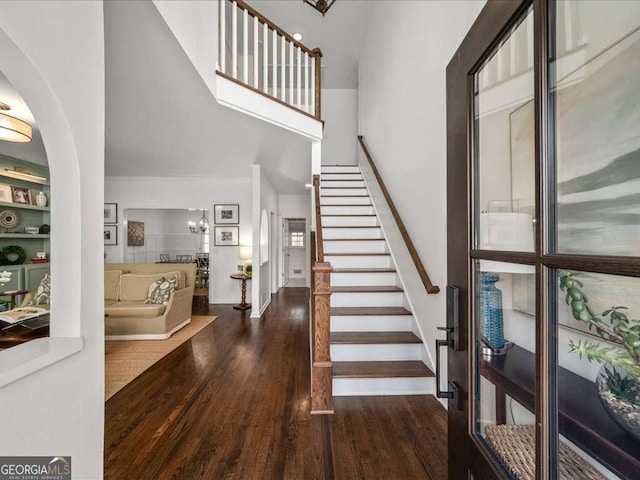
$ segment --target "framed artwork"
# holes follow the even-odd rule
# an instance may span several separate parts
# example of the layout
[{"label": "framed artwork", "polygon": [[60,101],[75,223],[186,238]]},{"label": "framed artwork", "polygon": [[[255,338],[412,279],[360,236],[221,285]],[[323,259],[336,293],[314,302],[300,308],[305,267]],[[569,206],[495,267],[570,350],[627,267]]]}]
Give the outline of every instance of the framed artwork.
[{"label": "framed artwork", "polygon": [[117,203],[104,203],[104,223],[106,224],[117,223]]},{"label": "framed artwork", "polygon": [[144,222],[128,221],[127,226],[127,246],[144,246],[145,233],[144,232]]},{"label": "framed artwork", "polygon": [[107,246],[113,245],[117,245],[117,225],[104,225],[104,245]]},{"label": "framed artwork", "polygon": [[222,227],[216,226],[214,229],[214,246],[239,246],[239,226],[234,226]]},{"label": "framed artwork", "polygon": [[18,187],[16,186],[10,186],[11,190],[13,203],[31,205],[32,203],[31,192],[29,188]]},{"label": "framed artwork", "polygon": [[214,224],[239,224],[239,204],[215,204],[214,207]]},{"label": "framed artwork", "polygon": [[12,191],[11,190],[11,186],[2,184],[1,186],[0,184],[0,202],[11,203],[13,203]]}]

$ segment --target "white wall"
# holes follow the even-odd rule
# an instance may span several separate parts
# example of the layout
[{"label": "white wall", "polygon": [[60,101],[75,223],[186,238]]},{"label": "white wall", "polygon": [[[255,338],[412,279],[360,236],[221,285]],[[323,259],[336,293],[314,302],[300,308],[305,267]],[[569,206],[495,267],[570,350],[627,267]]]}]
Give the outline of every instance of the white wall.
[{"label": "white wall", "polygon": [[[251,317],[258,318],[270,302],[270,278],[273,268],[276,268],[277,259],[273,258],[272,242],[277,242],[277,235],[271,225],[271,214],[277,214],[278,208],[278,195],[269,179],[267,178],[259,165],[253,165],[253,196],[253,213],[254,217],[253,226],[253,263],[254,269],[252,290],[254,299]],[[266,210],[269,240],[269,252],[267,262],[262,264],[260,243],[261,229],[261,214]]]},{"label": "white wall", "polygon": [[434,327],[445,324],[446,306],[444,289],[447,280],[446,263],[446,100],[445,67],[483,6],[484,1],[468,1],[388,1],[372,2],[372,11],[360,58],[358,102],[359,108],[359,131],[365,138],[371,153],[423,262],[433,282],[441,287],[442,292],[430,299],[432,309],[419,324],[430,350],[435,339],[442,336]]},{"label": "white wall", "polygon": [[[210,256],[210,290],[209,299],[210,303],[239,303],[240,293],[238,282],[228,277],[237,270],[237,265],[241,263],[239,246],[214,246],[214,219],[212,210],[214,204],[239,204],[240,212],[240,245],[248,245],[252,244],[252,200],[251,183],[249,179],[227,178],[218,177],[212,178],[202,177],[194,178],[110,177],[105,180],[105,203],[118,203],[119,235],[119,246],[126,245],[126,233],[121,215],[127,209],[173,209],[204,208],[209,210],[207,215],[210,221],[212,229]],[[119,263],[123,258],[122,248],[120,253],[106,259],[111,263]]]},{"label": "white wall", "polygon": [[322,142],[322,164],[356,164],[358,124],[358,91],[354,89],[322,89],[322,117],[325,122],[324,129],[324,138]]},{"label": "white wall", "polygon": [[[73,478],[94,479],[103,477],[104,390],[104,349],[102,247],[102,219],[104,156],[104,44],[102,2],[60,2],[56,1],[0,2],[0,67],[28,104],[41,130],[51,169],[52,221],[51,257],[52,279],[52,338],[39,344],[54,347],[82,336],[84,344],[78,353],[0,388],[0,403],[5,410],[0,431],[0,443],[3,455],[72,455]],[[30,352],[31,342],[0,353],[0,367],[6,367],[4,359],[15,351]]]}]

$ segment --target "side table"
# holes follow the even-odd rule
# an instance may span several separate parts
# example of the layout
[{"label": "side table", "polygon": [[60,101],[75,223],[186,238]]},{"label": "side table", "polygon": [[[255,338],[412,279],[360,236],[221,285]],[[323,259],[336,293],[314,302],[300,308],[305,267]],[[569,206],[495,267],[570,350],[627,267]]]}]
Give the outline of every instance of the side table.
[{"label": "side table", "polygon": [[243,273],[235,273],[230,275],[230,278],[242,281],[241,282],[241,300],[240,304],[232,306],[235,310],[246,310],[251,308],[251,304],[246,302],[246,281],[252,278]]}]

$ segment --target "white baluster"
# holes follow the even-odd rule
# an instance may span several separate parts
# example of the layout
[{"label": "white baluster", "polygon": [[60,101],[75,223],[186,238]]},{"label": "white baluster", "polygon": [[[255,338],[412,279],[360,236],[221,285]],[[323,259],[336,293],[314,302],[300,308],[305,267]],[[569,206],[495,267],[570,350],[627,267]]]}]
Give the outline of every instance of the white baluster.
[{"label": "white baluster", "polygon": [[286,40],[283,35],[281,38],[281,55],[280,59],[281,63],[281,76],[280,83],[281,87],[280,96],[281,100],[286,101]]},{"label": "white baluster", "polygon": [[263,91],[268,94],[268,26],[265,22],[263,25]]},{"label": "white baluster", "polygon": [[278,38],[277,31],[273,29],[272,44],[272,78],[272,95],[277,98],[277,90],[278,70],[277,66],[278,50]]},{"label": "white baluster", "polygon": [[253,22],[253,86],[257,89],[259,89],[259,44],[258,40],[259,34],[259,23],[257,17],[253,17],[254,21]]},{"label": "white baluster", "polygon": [[297,94],[297,100],[296,105],[299,109],[301,106],[301,91],[302,87],[301,70],[301,53],[302,51],[300,47],[297,47],[297,82],[296,86]]},{"label": "white baluster", "polygon": [[309,108],[310,108],[309,113],[315,114],[315,69],[317,68],[316,64],[318,60],[318,56],[312,56],[312,68],[310,73],[311,79],[311,100]]},{"label": "white baluster", "polygon": [[246,85],[249,81],[249,70],[248,72],[249,64],[249,52],[248,17],[248,11],[244,9],[243,14],[243,80]]},{"label": "white baluster", "polygon": [[236,2],[232,2],[233,6],[232,13],[232,60],[232,77],[237,79],[238,75],[238,43],[237,20],[237,16],[238,8]]},{"label": "white baluster", "polygon": [[304,81],[305,99],[305,110],[310,113],[309,94],[309,90],[310,85],[309,78],[309,54],[305,51]]},{"label": "white baluster", "polygon": [[222,73],[226,73],[226,16],[225,9],[227,0],[222,0],[220,3],[220,37],[219,41],[220,53],[220,70]]},{"label": "white baluster", "polygon": [[289,104],[293,105],[294,101],[294,62],[295,64],[294,57],[294,44],[291,42],[289,42],[289,100]]}]

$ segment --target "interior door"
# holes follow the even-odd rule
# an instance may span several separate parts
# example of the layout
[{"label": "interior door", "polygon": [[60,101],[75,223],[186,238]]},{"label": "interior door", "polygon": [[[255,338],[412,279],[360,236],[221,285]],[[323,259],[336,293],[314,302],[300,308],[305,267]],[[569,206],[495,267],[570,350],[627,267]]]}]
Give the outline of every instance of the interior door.
[{"label": "interior door", "polygon": [[283,286],[285,286],[289,283],[290,257],[290,251],[289,253],[290,245],[290,238],[289,219],[283,219],[283,239],[282,243],[283,247],[283,270],[282,274],[283,278]]}]

